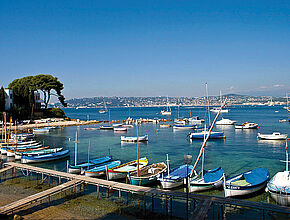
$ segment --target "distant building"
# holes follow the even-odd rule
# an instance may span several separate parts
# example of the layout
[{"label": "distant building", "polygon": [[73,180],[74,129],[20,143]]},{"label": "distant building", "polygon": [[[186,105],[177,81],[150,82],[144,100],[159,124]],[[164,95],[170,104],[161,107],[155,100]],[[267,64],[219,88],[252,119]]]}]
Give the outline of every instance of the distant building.
[{"label": "distant building", "polygon": [[[8,111],[13,107],[14,101],[13,90],[9,89],[4,89],[5,93],[5,110]],[[42,105],[42,100],[40,96],[40,93],[37,91],[35,91],[34,94],[35,104],[34,109],[41,109]]]},{"label": "distant building", "polygon": [[13,105],[13,91],[9,89],[4,89],[5,93],[5,109],[6,111],[11,109]]}]

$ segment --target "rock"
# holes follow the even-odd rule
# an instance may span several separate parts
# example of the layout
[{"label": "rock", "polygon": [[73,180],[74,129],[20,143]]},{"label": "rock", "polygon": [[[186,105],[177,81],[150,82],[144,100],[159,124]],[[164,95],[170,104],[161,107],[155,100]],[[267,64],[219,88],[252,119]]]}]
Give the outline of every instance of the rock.
[{"label": "rock", "polygon": [[17,220],[22,220],[23,218],[23,217],[18,215],[14,215],[14,218],[12,219]]}]

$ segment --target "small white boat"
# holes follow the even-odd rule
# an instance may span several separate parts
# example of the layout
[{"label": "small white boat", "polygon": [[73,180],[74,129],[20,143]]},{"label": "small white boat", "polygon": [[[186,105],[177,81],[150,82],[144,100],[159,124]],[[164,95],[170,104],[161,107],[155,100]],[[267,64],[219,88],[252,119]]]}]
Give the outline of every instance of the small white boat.
[{"label": "small white boat", "polygon": [[215,123],[217,124],[215,125],[233,125],[237,122],[235,121],[233,121],[229,119],[225,119],[223,118]]},{"label": "small white boat", "polygon": [[130,129],[128,128],[133,128],[134,126],[130,124],[125,124],[121,126],[126,128]]},{"label": "small white boat", "polygon": [[265,140],[286,140],[288,135],[286,134],[280,134],[279,132],[275,132],[271,134],[260,134],[259,132],[257,138]]},{"label": "small white boat", "polygon": [[160,128],[169,128],[170,126],[170,124],[160,124]]},{"label": "small white boat", "polygon": [[[211,112],[218,113],[220,111],[220,107],[216,108],[210,109]],[[229,110],[227,109],[223,109],[222,108],[221,113],[228,113]]]},{"label": "small white boat", "polygon": [[113,126],[107,125],[103,125],[98,128],[101,130],[113,130]]},{"label": "small white boat", "polygon": [[196,128],[196,125],[189,125],[175,124],[173,127],[173,129],[178,130],[191,130]]},{"label": "small white boat", "polygon": [[235,125],[235,129],[257,129],[258,128],[258,124],[257,123],[245,122],[241,125]]},{"label": "small white boat", "polygon": [[34,135],[35,134],[48,133],[49,133],[51,128],[36,128],[34,129],[33,130]]},{"label": "small white boat", "polygon": [[[121,141],[128,142],[137,142],[137,137],[133,137],[121,136]],[[139,140],[139,142],[142,141],[148,141],[148,135],[143,135],[145,136],[139,136],[138,142]]]},{"label": "small white boat", "polygon": [[115,127],[113,128],[114,132],[127,132],[128,128],[126,127]]},{"label": "small white boat", "polygon": [[163,110],[161,111],[161,115],[171,115],[171,111],[167,111]]},{"label": "small white boat", "polygon": [[205,120],[203,119],[201,119],[197,116],[196,116],[189,118],[188,121],[190,124],[201,124],[205,122]]}]

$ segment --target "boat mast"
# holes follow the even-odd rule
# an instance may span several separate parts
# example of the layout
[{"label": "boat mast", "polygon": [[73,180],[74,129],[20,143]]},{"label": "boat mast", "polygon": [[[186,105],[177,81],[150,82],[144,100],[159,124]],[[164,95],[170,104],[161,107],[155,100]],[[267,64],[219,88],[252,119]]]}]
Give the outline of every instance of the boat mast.
[{"label": "boat mast", "polygon": [[226,98],[223,105],[221,107],[214,120],[210,128],[205,140],[204,141],[202,146],[200,150],[200,152],[194,165],[192,170],[190,174],[190,176],[192,176],[195,169],[200,159],[200,157],[201,157],[204,150],[204,148],[206,145],[207,141],[209,138],[212,130],[219,115],[222,109],[226,104],[227,98]]},{"label": "boat mast", "polygon": [[138,178],[140,174],[138,173],[140,172],[139,169],[139,136],[138,131],[139,133],[138,129],[138,125],[139,123],[137,119],[137,176]]},{"label": "boat mast", "polygon": [[289,169],[288,162],[289,164],[288,158],[288,154],[287,147],[288,149],[287,138],[286,140],[286,148],[285,146],[286,152],[286,171],[290,170]]},{"label": "boat mast", "polygon": [[77,137],[77,132],[76,130],[75,139],[75,167],[77,164],[77,142],[78,144]]},{"label": "boat mast", "polygon": [[88,168],[89,168],[90,154],[90,147],[91,143],[89,139],[88,153]]},{"label": "boat mast", "polygon": [[[202,176],[202,180],[204,177],[204,154],[205,154],[203,150],[202,159],[202,171],[201,169]],[[204,137],[204,142],[206,138],[206,126],[205,124]]]},{"label": "boat mast", "polygon": [[6,112],[4,112],[4,113],[5,127],[4,125],[5,129],[5,144],[7,141],[7,121]]},{"label": "boat mast", "polygon": [[168,173],[168,177],[170,177],[170,172],[169,165],[169,161],[168,154],[166,154],[167,158],[166,162],[167,160],[167,167]]},{"label": "boat mast", "polygon": [[206,90],[207,102],[208,114],[209,126],[211,126],[210,112],[209,101],[208,90],[208,86],[206,82]]}]

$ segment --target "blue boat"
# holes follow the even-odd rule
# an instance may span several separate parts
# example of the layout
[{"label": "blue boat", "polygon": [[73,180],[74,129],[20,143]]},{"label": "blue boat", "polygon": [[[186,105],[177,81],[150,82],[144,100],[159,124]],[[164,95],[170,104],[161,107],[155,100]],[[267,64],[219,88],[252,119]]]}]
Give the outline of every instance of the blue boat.
[{"label": "blue boat", "polygon": [[189,190],[191,192],[195,192],[209,190],[214,188],[218,188],[222,186],[224,174],[224,170],[220,167],[210,170],[205,170],[199,174],[195,175],[190,181]]},{"label": "blue boat", "polygon": [[74,173],[76,174],[81,173],[82,170],[85,169],[93,167],[97,167],[95,166],[108,162],[112,159],[112,156],[106,156],[104,157],[98,158],[90,160],[88,161],[90,162],[86,162],[75,165],[68,165],[68,172],[70,173]]},{"label": "blue boat", "polygon": [[258,168],[251,170],[235,176],[225,181],[224,185],[225,197],[241,196],[253,193],[258,191],[265,187],[270,177],[270,175],[269,171],[265,168]]},{"label": "blue boat", "polygon": [[106,169],[111,169],[120,165],[121,163],[121,162],[119,159],[118,161],[114,161],[101,164],[103,165],[97,166],[95,167],[84,171],[85,175],[85,176],[92,177],[97,177],[105,174],[106,173]]},{"label": "blue boat", "polygon": [[[207,136],[209,132],[207,131],[201,131],[203,132],[198,132],[190,133],[189,135],[190,139],[202,139],[207,138]],[[211,132],[210,136],[208,137],[211,139],[225,138],[225,136],[223,132]]]},{"label": "blue boat", "polygon": [[135,185],[140,185],[138,186],[149,184],[154,182],[157,181],[157,177],[167,170],[167,166],[165,163],[161,162],[161,163],[154,164],[147,166],[144,167],[139,170],[139,176],[137,175],[137,171],[131,172],[133,173],[128,173],[128,178],[130,182],[130,184]]},{"label": "blue boat", "polygon": [[21,163],[37,163],[51,161],[65,158],[69,156],[69,154],[70,150],[63,150],[55,153],[51,153],[40,155],[32,155],[34,156],[23,155],[21,158]]},{"label": "blue boat", "polygon": [[161,183],[163,188],[165,189],[174,188],[180,186],[184,184],[184,180],[191,172],[193,168],[193,166],[192,165],[186,166],[188,165],[182,165],[180,166],[170,170],[169,173],[161,173],[163,174],[159,175],[157,181],[158,179]]}]

